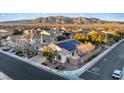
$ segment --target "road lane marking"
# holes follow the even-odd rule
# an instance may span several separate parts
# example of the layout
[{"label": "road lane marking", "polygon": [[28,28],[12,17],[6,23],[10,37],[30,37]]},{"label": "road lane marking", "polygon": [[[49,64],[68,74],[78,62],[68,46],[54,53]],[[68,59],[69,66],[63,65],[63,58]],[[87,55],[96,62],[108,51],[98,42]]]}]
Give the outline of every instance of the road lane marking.
[{"label": "road lane marking", "polygon": [[103,61],[107,61],[108,60],[104,58]]},{"label": "road lane marking", "polygon": [[92,70],[92,71],[97,72],[101,71],[100,70],[100,68],[98,67],[94,67]]}]

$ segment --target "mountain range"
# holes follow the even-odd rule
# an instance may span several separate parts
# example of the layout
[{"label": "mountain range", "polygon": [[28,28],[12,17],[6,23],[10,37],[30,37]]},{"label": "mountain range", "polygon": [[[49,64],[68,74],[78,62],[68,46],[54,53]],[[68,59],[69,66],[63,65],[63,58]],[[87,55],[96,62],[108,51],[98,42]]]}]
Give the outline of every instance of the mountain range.
[{"label": "mountain range", "polygon": [[23,20],[11,21],[0,22],[1,23],[5,23],[3,24],[7,23],[5,24],[10,23],[8,24],[13,23],[18,23],[25,24],[29,24],[34,23],[32,24],[39,23],[43,23],[58,24],[88,24],[101,23],[102,24],[111,23],[115,22],[114,23],[124,24],[124,22],[116,21],[110,21],[102,20],[97,18],[93,18],[81,17],[74,17],[60,16],[49,16],[47,17],[42,17],[34,19],[27,20]]}]

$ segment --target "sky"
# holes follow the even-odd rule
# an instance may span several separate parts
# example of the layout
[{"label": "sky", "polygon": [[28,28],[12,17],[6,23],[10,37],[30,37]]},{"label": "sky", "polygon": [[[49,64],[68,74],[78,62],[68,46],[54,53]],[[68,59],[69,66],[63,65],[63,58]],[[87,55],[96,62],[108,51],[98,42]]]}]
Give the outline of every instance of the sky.
[{"label": "sky", "polygon": [[0,19],[1,23],[3,21],[12,21],[17,20],[30,19],[34,19],[40,17],[55,16],[64,16],[77,17],[81,16],[84,17],[93,18],[91,17],[98,18],[103,20],[112,21],[124,21],[124,13],[0,13]]}]

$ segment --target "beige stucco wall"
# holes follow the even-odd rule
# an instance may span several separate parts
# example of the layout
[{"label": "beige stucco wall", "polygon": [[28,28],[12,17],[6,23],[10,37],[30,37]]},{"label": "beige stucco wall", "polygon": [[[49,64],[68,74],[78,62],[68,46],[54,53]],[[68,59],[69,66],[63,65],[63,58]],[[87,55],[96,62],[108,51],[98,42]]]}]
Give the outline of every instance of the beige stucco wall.
[{"label": "beige stucco wall", "polygon": [[80,59],[75,59],[71,58],[69,59],[71,64],[75,65],[79,65],[81,63],[81,59],[79,58]]}]

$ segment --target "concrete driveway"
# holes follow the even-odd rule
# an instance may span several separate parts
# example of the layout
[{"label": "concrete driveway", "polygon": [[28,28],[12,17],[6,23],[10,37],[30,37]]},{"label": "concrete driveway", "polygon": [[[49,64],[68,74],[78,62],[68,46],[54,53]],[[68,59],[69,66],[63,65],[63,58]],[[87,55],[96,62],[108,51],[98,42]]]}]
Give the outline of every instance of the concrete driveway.
[{"label": "concrete driveway", "polygon": [[28,59],[37,63],[41,63],[40,64],[46,61],[47,60],[46,57],[40,56],[42,55],[39,55],[35,56],[30,59]]}]

